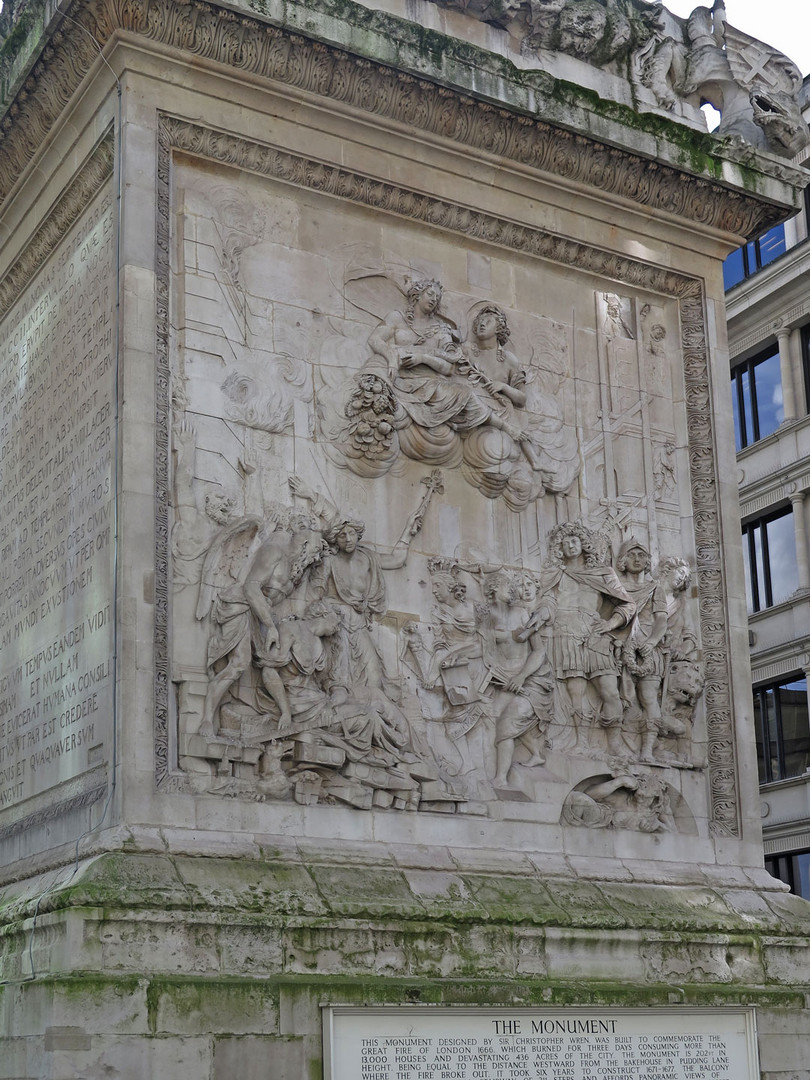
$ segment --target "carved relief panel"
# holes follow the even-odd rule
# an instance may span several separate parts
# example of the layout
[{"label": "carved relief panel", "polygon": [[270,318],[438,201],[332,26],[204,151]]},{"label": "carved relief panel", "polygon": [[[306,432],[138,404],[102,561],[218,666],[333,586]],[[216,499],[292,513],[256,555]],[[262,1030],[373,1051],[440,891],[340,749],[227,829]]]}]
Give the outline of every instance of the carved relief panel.
[{"label": "carved relief panel", "polygon": [[[177,154],[162,198],[175,209],[174,265],[164,278],[169,310],[180,313],[165,341],[168,485],[167,690],[161,781],[188,790],[256,800],[338,804],[366,810],[463,813],[559,825],[689,833],[714,813],[705,776],[710,752],[729,732],[715,719],[714,745],[707,727],[700,554],[686,519],[697,511],[684,347],[686,307],[677,295],[693,287],[672,275],[624,275],[618,263],[609,282],[585,247],[556,262],[470,235],[465,209],[442,232],[375,209],[372,189],[336,175],[339,198],[324,197],[322,167],[301,162],[298,185],[280,184],[271,159],[255,176]],[[171,149],[197,130],[170,123],[164,129],[164,165]],[[216,157],[234,165],[241,144],[218,139]],[[415,197],[400,189],[401,206],[416,209]]]}]

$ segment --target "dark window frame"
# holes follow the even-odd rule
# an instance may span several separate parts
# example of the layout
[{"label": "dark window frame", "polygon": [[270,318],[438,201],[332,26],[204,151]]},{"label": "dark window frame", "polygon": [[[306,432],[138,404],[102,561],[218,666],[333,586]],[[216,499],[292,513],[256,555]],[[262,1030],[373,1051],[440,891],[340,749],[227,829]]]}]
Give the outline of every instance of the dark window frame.
[{"label": "dark window frame", "polygon": [[810,322],[801,328],[801,349],[804,395],[805,395],[804,412],[806,414],[810,413]]},{"label": "dark window frame", "polygon": [[796,879],[793,860],[793,853],[780,853],[779,855],[765,856],[765,869],[771,876],[787,884],[792,893],[796,893]]},{"label": "dark window frame", "polygon": [[[755,613],[774,606],[772,579],[767,525],[774,521],[788,516],[793,520],[793,506],[789,505],[742,523],[742,536],[745,558],[747,552],[747,559],[752,605],[751,612]],[[760,588],[756,551],[756,532],[760,534],[764,580]]]},{"label": "dark window frame", "polygon": [[[802,670],[791,675],[787,675],[778,680],[754,685],[752,689],[755,722],[759,729],[756,733],[757,754],[761,785],[771,784],[782,780],[795,779],[804,773],[787,773],[782,713],[783,705],[790,704],[784,702],[779,691],[787,688],[791,683],[804,682],[804,702],[808,723],[808,739],[810,743],[810,710],[807,703],[807,676]],[[768,710],[768,695],[772,695],[774,726],[776,737],[776,754],[778,775],[774,775],[770,750],[770,734],[767,722]]]},{"label": "dark window frame", "polygon": [[[767,361],[776,357],[780,365],[780,379],[781,377],[781,360],[779,356],[779,342],[771,345],[745,360],[734,365],[731,370],[732,393],[736,399],[740,441],[739,452],[766,437],[760,434],[759,411],[756,389],[756,368]],[[747,430],[744,383],[743,374],[748,376],[753,432],[749,434]]]},{"label": "dark window frame", "polygon": [[[784,230],[784,223],[773,227],[735,251],[727,258],[730,258],[738,252],[741,253],[743,276],[726,287],[726,291],[748,278],[783,255],[787,250],[787,240]],[[772,257],[763,259],[763,242],[773,235],[775,231],[782,229],[782,250]],[[806,199],[808,189],[804,189]]]},{"label": "dark window frame", "polygon": [[803,856],[810,856],[810,849],[803,849],[765,856],[765,870],[775,878],[787,884],[792,893],[810,899],[810,896],[806,896],[801,890],[801,872],[798,866],[798,860]]}]

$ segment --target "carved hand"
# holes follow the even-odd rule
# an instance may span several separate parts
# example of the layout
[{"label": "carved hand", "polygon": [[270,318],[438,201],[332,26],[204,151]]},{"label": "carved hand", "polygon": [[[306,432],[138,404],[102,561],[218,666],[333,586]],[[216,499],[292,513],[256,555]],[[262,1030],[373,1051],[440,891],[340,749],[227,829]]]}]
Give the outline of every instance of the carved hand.
[{"label": "carved hand", "polygon": [[288,482],[293,494],[308,501],[314,501],[315,497],[314,493],[304,480],[295,475],[291,475]]},{"label": "carved hand", "polygon": [[175,448],[179,455],[183,457],[190,453],[194,452],[196,441],[196,431],[189,421],[184,418],[180,424],[175,430],[174,438]]},{"label": "carved hand", "polygon": [[251,475],[256,472],[257,467],[257,462],[249,456],[247,452],[238,459],[238,466],[240,470],[246,477]]},{"label": "carved hand", "polygon": [[403,538],[415,536],[422,530],[424,514],[417,510],[408,518],[405,529],[403,531]]}]

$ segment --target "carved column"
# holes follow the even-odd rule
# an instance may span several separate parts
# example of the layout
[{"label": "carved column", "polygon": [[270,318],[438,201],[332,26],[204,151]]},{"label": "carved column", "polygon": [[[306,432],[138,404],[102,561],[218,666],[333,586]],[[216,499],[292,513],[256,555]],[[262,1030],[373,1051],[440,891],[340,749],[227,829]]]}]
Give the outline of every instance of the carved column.
[{"label": "carved column", "polygon": [[802,344],[802,328],[794,327],[791,332],[789,346],[792,378],[791,382],[794,392],[794,402],[797,418],[807,414],[808,408],[803,373]]},{"label": "carved column", "polygon": [[810,714],[810,656],[806,651],[802,657],[801,655],[801,668],[806,681],[806,692],[808,700],[808,711]]},{"label": "carved column", "polygon": [[786,222],[784,226],[785,232],[785,239],[786,249],[790,249],[806,237],[806,227],[802,221],[801,216],[797,215],[796,217]]},{"label": "carved column", "polygon": [[790,347],[791,329],[787,327],[782,327],[777,330],[777,336],[779,352],[781,381],[783,397],[784,422],[792,421],[797,418]]},{"label": "carved column", "polygon": [[810,556],[808,552],[808,537],[805,510],[805,492],[796,492],[789,495],[793,512],[798,578],[798,586],[800,590],[810,590]]}]

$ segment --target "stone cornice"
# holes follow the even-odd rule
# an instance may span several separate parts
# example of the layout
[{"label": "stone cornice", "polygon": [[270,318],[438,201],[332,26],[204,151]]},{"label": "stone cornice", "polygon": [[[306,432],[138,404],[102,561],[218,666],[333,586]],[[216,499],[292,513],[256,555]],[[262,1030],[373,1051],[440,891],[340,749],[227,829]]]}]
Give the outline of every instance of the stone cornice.
[{"label": "stone cornice", "polygon": [[782,468],[773,470],[743,486],[740,491],[740,512],[743,519],[765,511],[790,498],[790,496],[810,490],[810,462],[805,458]]},{"label": "stone cornice", "polygon": [[[797,672],[806,671],[810,665],[810,640],[806,637],[787,639],[758,650],[754,647],[751,654],[751,664],[752,680],[754,684],[769,682]],[[786,609],[792,605],[792,600],[781,606]],[[756,625],[756,621],[754,627],[757,634]]]},{"label": "stone cornice", "polygon": [[790,249],[773,264],[757,272],[729,292],[726,305],[729,335],[729,351],[733,362],[763,342],[775,339],[779,329],[799,327],[805,323],[810,313],[810,299],[807,295],[807,275],[810,270],[810,239],[805,239]]},{"label": "stone cornice", "polygon": [[25,247],[0,280],[0,319],[3,318],[37,272],[87,206],[90,200],[113,173],[114,163],[114,147],[111,129],[97,145],[75,175],[71,183],[45,217],[33,238]]},{"label": "stone cornice", "polygon": [[[713,180],[653,159],[657,149],[663,154],[669,134],[680,129],[688,143],[696,134],[666,121],[658,139],[650,138],[649,158],[527,115],[519,106],[504,108],[358,55],[360,34],[350,48],[336,48],[246,13],[202,0],[74,0],[68,20],[56,29],[0,123],[0,202],[6,198],[35,155],[103,47],[120,29],[159,44],[373,114],[473,149],[495,155],[567,181],[591,187],[634,204],[732,234],[753,236],[786,216],[784,208]],[[752,150],[744,152],[751,182],[768,174],[786,202],[799,171],[765,159]],[[704,151],[705,162],[697,168],[743,174],[721,152],[720,142],[714,155]],[[687,161],[694,147],[683,146],[681,156]],[[574,101],[562,110],[574,115]],[[613,127],[622,130],[621,118]]]},{"label": "stone cornice", "polygon": [[[787,822],[779,822],[772,827],[767,821],[763,821],[763,828],[778,834],[773,836],[769,835],[763,838],[763,845],[765,856],[791,852],[800,849],[810,847],[810,833],[806,828],[806,822],[804,818]],[[797,779],[791,786],[808,783],[808,778],[804,776]],[[772,788],[766,788],[764,794],[770,794]]]}]

